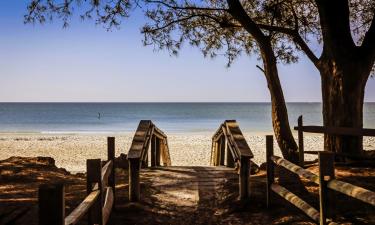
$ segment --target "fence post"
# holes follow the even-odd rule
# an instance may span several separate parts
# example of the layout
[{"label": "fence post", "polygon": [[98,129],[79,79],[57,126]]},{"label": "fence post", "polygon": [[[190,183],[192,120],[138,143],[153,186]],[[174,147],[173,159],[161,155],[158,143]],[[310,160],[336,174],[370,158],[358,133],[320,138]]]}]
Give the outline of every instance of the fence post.
[{"label": "fence post", "polygon": [[140,183],[139,179],[140,165],[140,160],[138,159],[129,159],[129,199],[132,203],[133,202],[139,201],[140,197]]},{"label": "fence post", "polygon": [[102,169],[101,164],[101,160],[99,159],[89,159],[86,161],[87,171],[87,194],[90,194],[93,190],[95,185],[97,184],[98,189],[100,192],[97,200],[88,211],[88,224],[90,225],[97,224],[102,225],[102,219],[103,221],[102,212],[102,200],[103,202],[102,195],[103,197],[102,192],[103,192],[102,188],[101,173]]},{"label": "fence post", "polygon": [[109,176],[108,180],[108,184],[112,189],[114,198],[115,200],[115,137],[109,137],[107,138],[108,150],[108,161],[111,161],[112,159],[112,168],[111,173]]},{"label": "fence post", "polygon": [[298,117],[298,140],[299,158],[299,165],[302,167],[304,167],[304,148],[303,131],[303,117],[302,115]]},{"label": "fence post", "polygon": [[233,168],[235,167],[235,163],[234,158],[232,154],[231,150],[229,146],[229,143],[227,137],[225,137],[225,147],[226,151],[225,149],[227,156],[227,167]]},{"label": "fence post", "polygon": [[334,206],[333,202],[335,197],[332,191],[328,190],[327,185],[328,181],[335,178],[334,163],[334,154],[331,152],[319,152],[318,158],[319,160],[319,191],[320,213],[320,225],[324,225],[328,223],[326,221],[327,216],[333,218],[334,210]]},{"label": "fence post", "polygon": [[274,164],[272,160],[271,159],[271,155],[272,157],[274,153],[273,144],[273,136],[271,135],[267,135],[266,138],[266,155],[267,175],[267,193],[266,191],[267,197],[267,207],[269,208],[271,205],[272,198],[273,192],[272,194],[271,186],[274,182]]},{"label": "fence post", "polygon": [[156,165],[156,136],[154,135],[152,135],[151,142],[151,167],[155,167]]},{"label": "fence post", "polygon": [[241,156],[240,159],[240,174],[239,185],[240,199],[243,200],[248,199],[250,194],[249,187],[249,178],[250,172],[249,174],[250,168],[250,157],[246,156]]},{"label": "fence post", "polygon": [[160,166],[161,152],[161,143],[160,139],[156,137],[155,146],[156,147],[155,149],[155,153],[156,161],[155,159],[156,165],[156,166]]},{"label": "fence post", "polygon": [[220,158],[219,163],[220,166],[224,166],[225,158],[226,143],[225,138],[223,135],[219,140],[220,141],[219,158]]},{"label": "fence post", "polygon": [[59,225],[65,225],[65,201],[64,184],[44,184],[39,186],[38,195],[38,204],[39,210],[38,214],[39,218],[39,225],[52,225],[50,224]]}]

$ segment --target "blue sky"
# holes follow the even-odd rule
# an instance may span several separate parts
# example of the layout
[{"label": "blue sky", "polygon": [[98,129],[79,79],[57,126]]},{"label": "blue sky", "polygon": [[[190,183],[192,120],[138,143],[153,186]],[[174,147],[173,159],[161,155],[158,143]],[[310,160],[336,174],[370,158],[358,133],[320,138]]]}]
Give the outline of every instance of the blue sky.
[{"label": "blue sky", "polygon": [[[95,25],[94,21],[81,22],[79,19],[73,20],[69,28],[63,29],[60,21],[38,25],[23,25],[23,16],[26,11],[27,1],[1,0],[0,5],[0,102],[27,101],[81,101],[160,102],[268,102],[270,99],[264,75],[255,67],[259,63],[256,56],[251,57],[243,55],[230,68],[226,68],[226,60],[220,57],[215,59],[204,58],[200,50],[185,45],[177,57],[172,57],[166,52],[155,52],[152,47],[143,47],[140,29],[143,23],[142,16],[137,14],[123,23],[120,30],[106,31],[103,27]],[[312,102],[321,101],[320,80],[318,70],[302,55],[299,63],[278,67],[286,100],[292,102]],[[370,79],[367,83],[365,101],[375,101],[375,79]],[[316,45],[315,50],[320,50]]]}]

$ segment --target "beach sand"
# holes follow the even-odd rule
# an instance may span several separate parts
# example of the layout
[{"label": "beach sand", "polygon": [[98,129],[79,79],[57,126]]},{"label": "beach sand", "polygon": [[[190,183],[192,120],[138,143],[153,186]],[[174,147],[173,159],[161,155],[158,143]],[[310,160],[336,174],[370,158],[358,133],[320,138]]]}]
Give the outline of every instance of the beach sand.
[{"label": "beach sand", "polygon": [[[5,133],[0,135],[0,160],[15,156],[33,157],[40,156],[53,157],[56,161],[56,166],[65,168],[71,172],[81,172],[85,171],[86,159],[92,159],[97,158],[106,159],[107,150],[106,143],[106,135],[102,134],[66,134],[62,135],[52,134],[37,134]],[[210,162],[211,146],[211,140],[212,134],[207,132],[195,133],[167,133],[172,165],[179,166],[208,166]],[[254,162],[259,165],[265,161],[265,137],[266,133],[244,133],[246,139],[254,155]],[[116,140],[116,157],[122,153],[128,153],[134,133],[127,133],[115,134]],[[323,150],[323,135],[305,135],[305,150]],[[375,138],[366,138],[364,140],[364,145],[365,149],[375,149]],[[309,155],[305,155],[305,160],[313,160],[317,156]],[[275,155],[281,155],[280,151],[275,141]]]}]

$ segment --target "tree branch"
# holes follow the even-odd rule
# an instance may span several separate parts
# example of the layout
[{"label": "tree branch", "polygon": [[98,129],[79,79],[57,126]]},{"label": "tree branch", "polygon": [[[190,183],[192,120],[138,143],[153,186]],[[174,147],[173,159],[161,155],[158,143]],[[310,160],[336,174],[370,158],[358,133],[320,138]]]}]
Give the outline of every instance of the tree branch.
[{"label": "tree branch", "polygon": [[211,11],[228,11],[228,9],[222,8],[214,8],[202,7],[186,6],[187,7],[179,6],[174,6],[166,3],[162,1],[152,0],[146,0],[147,3],[152,3],[164,5],[165,7],[177,10],[194,10]]},{"label": "tree branch", "polygon": [[296,45],[298,45],[301,49],[306,55],[314,64],[314,65],[318,66],[319,60],[317,57],[307,44],[300,35],[297,30],[291,29],[292,28],[273,26],[261,24],[256,24],[262,29],[264,29],[270,31],[282,33],[287,35],[291,37]]}]

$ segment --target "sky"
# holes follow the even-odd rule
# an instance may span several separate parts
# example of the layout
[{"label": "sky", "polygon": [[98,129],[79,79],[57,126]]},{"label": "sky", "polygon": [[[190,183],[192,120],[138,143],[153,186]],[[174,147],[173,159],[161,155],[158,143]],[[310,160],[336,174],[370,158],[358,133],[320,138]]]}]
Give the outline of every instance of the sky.
[{"label": "sky", "polygon": [[[0,0],[0,102],[269,102],[270,98],[265,78],[256,65],[261,65],[256,56],[242,55],[230,68],[226,68],[227,59],[219,57],[214,59],[204,58],[199,49],[185,45],[177,57],[171,56],[165,51],[156,51],[151,47],[143,45],[140,29],[144,21],[143,16],[137,12],[129,19],[123,22],[121,28],[108,31],[93,21],[82,21],[73,18],[69,27],[64,29],[58,20],[41,25],[23,24],[23,18],[28,0]],[[291,102],[321,102],[320,76],[315,66],[302,54],[298,63],[289,65],[279,65],[279,73],[286,101]],[[369,79],[366,89],[365,101],[375,102],[375,79]],[[319,46],[314,46],[313,50],[319,52]]]}]

